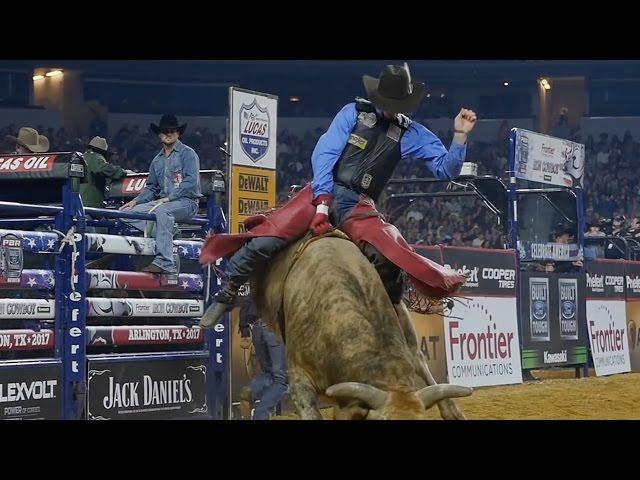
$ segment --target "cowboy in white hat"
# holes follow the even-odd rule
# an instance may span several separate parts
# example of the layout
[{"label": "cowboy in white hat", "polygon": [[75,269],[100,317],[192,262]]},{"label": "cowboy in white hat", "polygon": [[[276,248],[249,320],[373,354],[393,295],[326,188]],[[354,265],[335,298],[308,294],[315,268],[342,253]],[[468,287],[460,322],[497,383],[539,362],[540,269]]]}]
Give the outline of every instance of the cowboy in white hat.
[{"label": "cowboy in white hat", "polygon": [[30,127],[23,127],[19,129],[18,136],[6,135],[6,139],[16,143],[15,154],[26,155],[36,153],[43,153],[48,151],[50,146],[48,138],[44,135],[40,135],[36,130]]}]

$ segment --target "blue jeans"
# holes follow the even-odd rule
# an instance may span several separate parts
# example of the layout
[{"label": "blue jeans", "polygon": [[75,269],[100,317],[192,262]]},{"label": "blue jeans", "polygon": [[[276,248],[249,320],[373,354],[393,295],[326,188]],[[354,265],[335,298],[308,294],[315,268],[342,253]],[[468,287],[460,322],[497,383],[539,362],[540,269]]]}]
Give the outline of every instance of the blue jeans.
[{"label": "blue jeans", "polygon": [[334,200],[330,213],[335,226],[337,227],[357,204],[359,202],[360,196],[357,192],[337,184],[334,184],[333,192]]},{"label": "blue jeans", "polygon": [[250,382],[247,387],[249,391],[252,407],[255,400],[261,400],[254,409],[253,420],[268,420],[272,411],[280,401],[287,388],[286,360],[285,347],[278,337],[259,320],[254,323],[252,330],[252,340],[262,373]]},{"label": "blue jeans", "polygon": [[[374,247],[368,243],[364,243],[361,247],[363,253],[373,265],[380,276],[389,297],[394,304],[398,304],[401,302],[404,289],[402,270],[385,257]],[[334,194],[334,202],[330,211],[333,223],[337,228],[342,221],[346,218],[359,201],[360,195],[356,192],[350,189],[334,183],[333,196]]]},{"label": "blue jeans", "polygon": [[[154,210],[152,214],[156,214],[157,222],[143,220],[129,219],[121,219],[121,221],[132,227],[144,232],[149,228],[156,241],[156,256],[152,263],[165,270],[172,273],[176,273],[177,269],[173,257],[173,240],[174,234],[178,231],[177,222],[183,221],[191,219],[196,215],[198,208],[198,203],[194,200],[186,198],[179,198],[181,199],[164,203]],[[137,205],[130,211],[140,213],[147,213],[158,204],[158,200]]]}]

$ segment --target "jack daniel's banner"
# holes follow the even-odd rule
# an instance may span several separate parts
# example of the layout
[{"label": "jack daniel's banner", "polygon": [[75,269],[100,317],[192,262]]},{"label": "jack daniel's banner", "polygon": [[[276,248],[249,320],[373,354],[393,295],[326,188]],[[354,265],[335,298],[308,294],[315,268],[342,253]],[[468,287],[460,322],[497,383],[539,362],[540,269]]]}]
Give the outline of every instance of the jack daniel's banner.
[{"label": "jack daniel's banner", "polygon": [[108,361],[94,360],[89,361],[87,389],[87,420],[168,419],[210,418],[206,395],[207,361],[206,356],[191,358],[176,358]]}]

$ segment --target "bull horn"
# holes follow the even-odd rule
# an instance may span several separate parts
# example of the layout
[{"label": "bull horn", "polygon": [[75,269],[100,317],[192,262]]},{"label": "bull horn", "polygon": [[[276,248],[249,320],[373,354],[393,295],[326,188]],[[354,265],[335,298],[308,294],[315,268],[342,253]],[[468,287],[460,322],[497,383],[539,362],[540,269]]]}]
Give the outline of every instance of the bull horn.
[{"label": "bull horn", "polygon": [[472,388],[454,385],[444,384],[439,384],[426,387],[416,392],[418,396],[424,404],[426,410],[436,403],[446,398],[461,397],[472,395],[473,390]]},{"label": "bull horn", "polygon": [[363,401],[366,404],[373,409],[380,409],[386,402],[388,397],[388,393],[370,385],[356,382],[345,382],[330,386],[326,391],[326,394],[331,397],[342,397],[351,398]]}]

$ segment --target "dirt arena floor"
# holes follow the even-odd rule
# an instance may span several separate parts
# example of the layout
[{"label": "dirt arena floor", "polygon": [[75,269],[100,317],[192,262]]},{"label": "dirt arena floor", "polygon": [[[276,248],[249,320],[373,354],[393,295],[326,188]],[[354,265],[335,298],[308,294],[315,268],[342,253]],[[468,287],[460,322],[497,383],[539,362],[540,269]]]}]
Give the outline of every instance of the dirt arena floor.
[{"label": "dirt arena floor", "polygon": [[[597,377],[592,369],[587,378],[575,378],[574,370],[563,369],[557,370],[533,371],[534,380],[518,385],[476,388],[472,396],[456,400],[468,419],[521,419],[525,420],[550,419],[640,419],[640,373],[621,374],[604,377]],[[440,419],[438,411],[435,407],[429,411],[432,419]],[[327,418],[332,418],[332,409],[326,409],[322,414]],[[296,419],[295,414],[286,414],[278,419]]]}]

